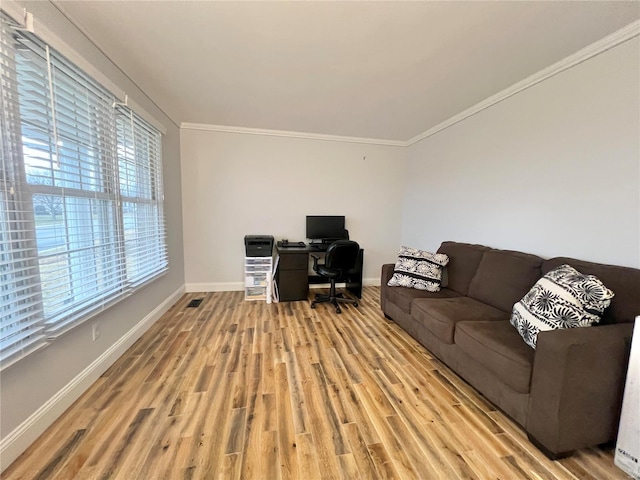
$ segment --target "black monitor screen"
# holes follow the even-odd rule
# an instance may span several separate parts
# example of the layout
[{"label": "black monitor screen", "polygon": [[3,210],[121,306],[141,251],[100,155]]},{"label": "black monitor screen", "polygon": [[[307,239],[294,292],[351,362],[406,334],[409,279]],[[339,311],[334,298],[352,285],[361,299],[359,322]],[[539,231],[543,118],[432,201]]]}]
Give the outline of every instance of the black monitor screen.
[{"label": "black monitor screen", "polygon": [[306,238],[317,240],[333,240],[345,238],[345,216],[306,216]]}]

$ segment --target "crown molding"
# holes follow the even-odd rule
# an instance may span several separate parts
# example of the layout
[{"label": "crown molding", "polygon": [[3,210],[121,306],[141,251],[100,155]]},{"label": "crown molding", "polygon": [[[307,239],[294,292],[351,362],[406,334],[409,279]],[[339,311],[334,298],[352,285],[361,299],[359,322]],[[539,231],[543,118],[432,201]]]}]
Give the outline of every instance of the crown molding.
[{"label": "crown molding", "polygon": [[218,125],[192,123],[182,122],[180,129],[211,131],[229,133],[284,137],[348,143],[368,144],[388,146],[403,147],[409,146],[406,141],[400,141],[346,136],[321,134],[302,132],[275,130]]},{"label": "crown molding", "polygon": [[468,118],[512,96],[566,70],[575,66],[639,35],[640,35],[640,20],[632,23],[615,32],[544,69],[534,74],[454,116],[416,136],[407,141],[405,145],[410,146]]}]

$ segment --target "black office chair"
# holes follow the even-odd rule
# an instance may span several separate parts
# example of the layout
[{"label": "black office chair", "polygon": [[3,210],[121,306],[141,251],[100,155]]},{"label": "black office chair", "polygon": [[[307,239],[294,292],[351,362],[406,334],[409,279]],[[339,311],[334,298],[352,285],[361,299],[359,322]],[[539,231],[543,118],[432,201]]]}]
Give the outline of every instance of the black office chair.
[{"label": "black office chair", "polygon": [[356,308],[358,305],[357,301],[343,297],[342,294],[336,294],[336,281],[346,278],[346,274],[356,266],[358,256],[360,248],[357,242],[348,240],[337,240],[327,248],[324,265],[318,263],[319,258],[312,255],[313,261],[313,269],[319,275],[330,280],[330,292],[328,295],[324,294],[317,294],[314,301],[311,304],[311,308],[315,308],[315,304],[328,302],[334,305],[336,309],[336,313],[341,313],[339,303],[346,303],[353,304]]}]

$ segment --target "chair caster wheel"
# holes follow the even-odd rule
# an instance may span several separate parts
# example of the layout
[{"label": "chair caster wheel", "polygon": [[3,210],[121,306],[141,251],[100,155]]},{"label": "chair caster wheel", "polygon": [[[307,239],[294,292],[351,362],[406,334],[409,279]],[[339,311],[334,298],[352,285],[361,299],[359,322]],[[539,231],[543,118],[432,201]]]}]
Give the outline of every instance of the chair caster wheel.
[{"label": "chair caster wheel", "polygon": [[354,307],[358,307],[358,303],[356,301],[354,304]]},{"label": "chair caster wheel", "polygon": [[313,309],[317,308],[316,307],[314,303],[313,303],[309,306]]},{"label": "chair caster wheel", "polygon": [[339,314],[341,313],[341,309],[340,308],[336,308],[336,313]]}]

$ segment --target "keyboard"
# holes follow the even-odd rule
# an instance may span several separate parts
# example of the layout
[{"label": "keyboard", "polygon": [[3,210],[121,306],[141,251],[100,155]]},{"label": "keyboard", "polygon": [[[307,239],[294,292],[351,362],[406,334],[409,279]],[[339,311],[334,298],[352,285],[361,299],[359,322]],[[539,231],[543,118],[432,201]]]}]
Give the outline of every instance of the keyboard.
[{"label": "keyboard", "polygon": [[303,248],[307,245],[303,242],[289,242],[285,244],[281,242],[277,242],[277,247],[280,248]]}]

